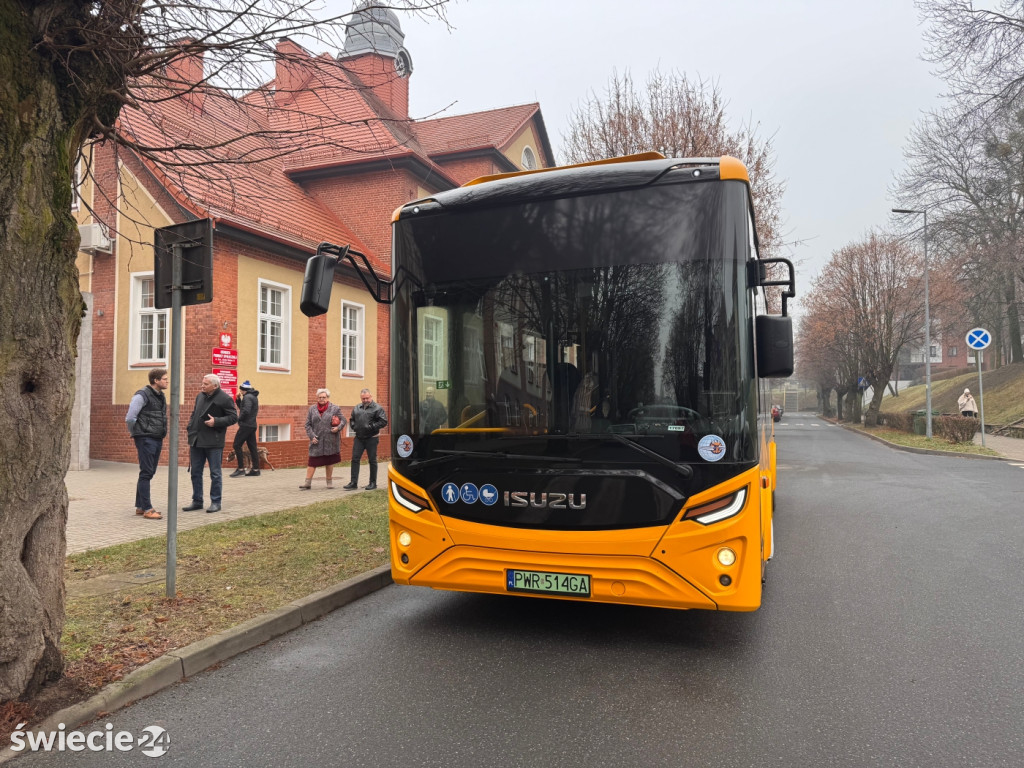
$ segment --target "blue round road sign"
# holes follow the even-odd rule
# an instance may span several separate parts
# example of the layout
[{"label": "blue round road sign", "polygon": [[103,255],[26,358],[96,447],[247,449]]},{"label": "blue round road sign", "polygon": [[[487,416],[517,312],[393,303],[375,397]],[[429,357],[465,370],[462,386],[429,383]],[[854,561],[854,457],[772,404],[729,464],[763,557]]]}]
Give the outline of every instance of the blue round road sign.
[{"label": "blue round road sign", "polygon": [[982,350],[986,348],[991,344],[992,338],[990,332],[983,328],[974,328],[967,333],[966,338],[966,342],[968,347],[973,350]]}]

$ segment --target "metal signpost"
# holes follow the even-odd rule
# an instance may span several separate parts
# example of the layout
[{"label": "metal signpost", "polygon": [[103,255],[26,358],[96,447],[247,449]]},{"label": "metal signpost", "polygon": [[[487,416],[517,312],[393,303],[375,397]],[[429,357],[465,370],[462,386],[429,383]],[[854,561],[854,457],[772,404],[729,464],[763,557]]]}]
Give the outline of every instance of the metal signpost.
[{"label": "metal signpost", "polygon": [[980,415],[982,446],[985,447],[985,428],[982,375],[982,350],[986,349],[991,343],[992,339],[991,334],[987,329],[979,328],[974,328],[967,333],[966,338],[966,342],[968,347],[976,352],[978,370],[979,392],[979,397],[978,402]]},{"label": "metal signpost", "polygon": [[155,307],[161,309],[171,308],[170,398],[168,484],[166,578],[166,596],[172,598],[176,596],[176,536],[179,428],[180,419],[181,319],[183,306],[212,301],[212,220],[206,219],[166,227],[154,230],[154,243]]}]

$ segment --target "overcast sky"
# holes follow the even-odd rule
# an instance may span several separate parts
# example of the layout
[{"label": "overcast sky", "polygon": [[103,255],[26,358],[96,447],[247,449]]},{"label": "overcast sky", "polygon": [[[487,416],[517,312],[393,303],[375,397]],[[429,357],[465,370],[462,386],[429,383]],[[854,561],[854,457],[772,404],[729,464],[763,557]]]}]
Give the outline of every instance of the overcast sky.
[{"label": "overcast sky", "polygon": [[447,115],[538,101],[558,161],[570,111],[592,91],[602,95],[613,70],[630,71],[638,85],[657,67],[717,81],[728,104],[728,114],[735,124],[748,117],[759,123],[759,135],[774,137],[777,175],[788,185],[783,201],[787,240],[805,242],[786,254],[798,261],[798,288],[804,291],[833,251],[862,236],[870,227],[887,225],[892,180],[902,165],[902,149],[910,128],[923,112],[937,106],[944,87],[921,57],[924,48],[921,23],[912,0],[632,0],[457,0],[447,7],[452,30],[402,14],[401,21],[415,69],[410,82],[410,113],[414,118],[429,115],[453,103]]}]

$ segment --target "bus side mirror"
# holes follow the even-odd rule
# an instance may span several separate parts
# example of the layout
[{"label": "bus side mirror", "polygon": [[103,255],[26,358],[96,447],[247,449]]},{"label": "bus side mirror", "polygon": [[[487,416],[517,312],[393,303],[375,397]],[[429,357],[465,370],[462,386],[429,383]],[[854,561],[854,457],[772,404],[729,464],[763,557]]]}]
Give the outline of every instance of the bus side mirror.
[{"label": "bus side mirror", "polygon": [[783,316],[758,315],[755,320],[758,376],[762,378],[779,378],[792,376],[794,368],[793,337],[792,318]]},{"label": "bus side mirror", "polygon": [[300,309],[309,318],[327,313],[329,308],[335,268],[338,262],[336,258],[323,253],[319,253],[310,258],[307,262],[301,296]]}]

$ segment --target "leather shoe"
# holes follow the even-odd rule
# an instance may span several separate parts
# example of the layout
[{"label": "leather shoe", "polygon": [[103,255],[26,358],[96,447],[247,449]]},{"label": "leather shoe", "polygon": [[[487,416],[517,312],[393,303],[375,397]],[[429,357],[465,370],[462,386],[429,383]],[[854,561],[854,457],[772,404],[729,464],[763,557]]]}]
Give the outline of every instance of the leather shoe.
[{"label": "leather shoe", "polygon": [[364,487],[365,490],[374,490],[378,487],[375,483],[371,483]]},{"label": "leather shoe", "polygon": [[195,511],[203,509],[203,505],[202,502],[192,502],[191,504],[182,508],[183,512]]},{"label": "leather shoe", "polygon": [[210,507],[206,509],[206,513],[213,513],[221,511],[221,505],[217,503],[212,503]]},{"label": "leather shoe", "polygon": [[237,469],[228,476],[230,477],[237,477],[244,476],[246,473],[244,469]]},{"label": "leather shoe", "polygon": [[351,482],[343,486],[344,491],[345,490],[354,490],[358,488],[357,483]]}]

